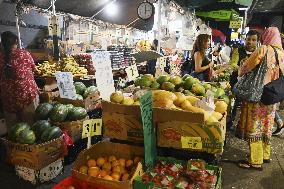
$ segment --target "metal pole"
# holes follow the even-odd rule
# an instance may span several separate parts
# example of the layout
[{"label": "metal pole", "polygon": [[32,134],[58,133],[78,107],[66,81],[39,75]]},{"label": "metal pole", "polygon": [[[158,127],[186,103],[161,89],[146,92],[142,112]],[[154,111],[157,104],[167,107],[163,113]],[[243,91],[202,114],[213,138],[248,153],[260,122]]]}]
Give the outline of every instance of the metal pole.
[{"label": "metal pole", "polygon": [[158,0],[158,21],[157,25],[158,23],[158,29],[157,27],[158,33],[157,37],[158,43],[158,45],[157,52],[160,53],[161,44],[160,46],[161,40],[161,12],[162,0]]},{"label": "metal pole", "polygon": [[18,39],[19,48],[22,48],[22,45],[20,32],[19,19],[17,9],[17,4],[15,4],[15,15],[16,27],[17,31]]}]

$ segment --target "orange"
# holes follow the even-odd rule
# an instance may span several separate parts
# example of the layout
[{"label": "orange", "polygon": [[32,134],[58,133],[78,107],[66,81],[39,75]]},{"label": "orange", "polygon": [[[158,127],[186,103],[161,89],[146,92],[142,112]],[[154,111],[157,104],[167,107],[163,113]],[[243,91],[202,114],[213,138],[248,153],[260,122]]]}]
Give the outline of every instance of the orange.
[{"label": "orange", "polygon": [[82,174],[87,174],[88,172],[88,167],[84,165],[79,168],[79,172],[84,173]]},{"label": "orange", "polygon": [[103,157],[99,157],[99,159],[98,157],[96,162],[98,167],[102,167],[105,162],[105,159]]},{"label": "orange", "polygon": [[112,167],[119,166],[120,164],[118,160],[116,160],[112,162]]},{"label": "orange", "polygon": [[90,167],[88,171],[88,175],[93,177],[97,177],[99,175],[100,169],[97,167]]},{"label": "orange", "polygon": [[126,160],[123,158],[121,158],[118,160],[121,166],[124,167],[125,167]]},{"label": "orange", "polygon": [[116,172],[113,172],[111,175],[111,176],[114,180],[119,181],[121,176],[120,173]]},{"label": "orange", "polygon": [[107,175],[108,175],[107,171],[105,170],[101,170],[99,173],[98,177],[103,178]]},{"label": "orange", "polygon": [[96,160],[94,159],[89,159],[87,163],[88,167],[95,167],[96,165]]},{"label": "orange", "polygon": [[102,166],[102,169],[107,171],[107,172],[111,170],[111,168],[112,168],[110,163],[108,162],[106,163]]},{"label": "orange", "polygon": [[123,175],[121,179],[123,181],[127,181],[129,179],[129,175],[130,174],[127,173],[123,174]]},{"label": "orange", "polygon": [[112,155],[113,156],[109,156],[108,161],[111,162],[116,160],[116,157]]},{"label": "orange", "polygon": [[120,166],[116,166],[112,168],[112,171],[115,172],[121,173],[121,169]]},{"label": "orange", "polygon": [[104,179],[109,180],[113,180],[113,178],[111,176],[107,175],[104,177],[103,176]]}]

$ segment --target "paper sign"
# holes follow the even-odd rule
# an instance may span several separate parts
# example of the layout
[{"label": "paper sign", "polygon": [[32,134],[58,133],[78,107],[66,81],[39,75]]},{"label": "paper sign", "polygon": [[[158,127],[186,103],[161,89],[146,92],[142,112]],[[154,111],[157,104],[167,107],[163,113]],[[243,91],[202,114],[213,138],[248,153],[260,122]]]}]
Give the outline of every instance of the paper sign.
[{"label": "paper sign", "polygon": [[89,120],[85,120],[83,123],[82,139],[89,137],[100,135],[101,135],[102,127],[102,119],[91,119]]},{"label": "paper sign", "polygon": [[187,137],[181,136],[181,140],[182,148],[194,149],[198,149],[196,150],[202,149],[202,142],[201,137]]},{"label": "paper sign", "polygon": [[109,100],[110,95],[115,91],[113,76],[112,70],[110,57],[110,53],[106,51],[96,51],[91,54],[92,56],[92,60],[96,69],[95,78],[96,76],[96,82],[100,95],[103,100]]},{"label": "paper sign", "polygon": [[59,20],[57,16],[50,16],[48,19],[48,27],[49,35],[51,36],[55,35],[60,36],[60,33]]},{"label": "paper sign", "polygon": [[166,57],[162,57],[158,59],[159,61],[159,67],[163,69],[164,68],[166,67]]},{"label": "paper sign", "polygon": [[138,69],[137,68],[136,64],[132,65],[126,68],[125,70],[127,74],[128,80],[128,81],[132,81],[136,79],[138,77],[139,77]]},{"label": "paper sign", "polygon": [[153,168],[156,158],[157,154],[156,147],[156,141],[154,129],[153,124],[153,109],[152,94],[151,90],[144,95],[140,98],[140,105],[143,128],[144,142],[145,164],[148,170],[149,169]]},{"label": "paper sign", "polygon": [[56,72],[55,76],[57,81],[57,85],[59,89],[59,93],[61,98],[74,99],[72,100],[76,99],[76,92],[75,87],[73,83],[73,76],[71,72]]},{"label": "paper sign", "polygon": [[238,20],[236,21],[230,21],[229,29],[230,28],[235,28],[236,29],[241,28],[242,24],[242,20]]}]

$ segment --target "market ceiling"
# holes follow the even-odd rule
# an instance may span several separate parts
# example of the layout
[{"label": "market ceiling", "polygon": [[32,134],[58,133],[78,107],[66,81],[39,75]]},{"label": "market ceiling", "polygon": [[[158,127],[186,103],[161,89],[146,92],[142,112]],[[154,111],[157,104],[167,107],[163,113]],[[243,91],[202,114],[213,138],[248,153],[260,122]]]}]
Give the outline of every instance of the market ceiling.
[{"label": "market ceiling", "polygon": [[[91,17],[98,12],[110,2],[110,0],[56,0],[55,5],[57,11],[60,11],[86,17]],[[102,20],[108,22],[121,25],[127,25],[134,21],[138,18],[137,13],[137,8],[140,3],[145,0],[116,0],[115,4],[117,5],[118,11],[116,15],[109,16],[106,11],[102,11],[97,15],[94,18],[98,20]],[[147,22],[139,19],[139,20],[130,26],[140,29],[144,30],[148,30],[152,28],[153,23],[153,19],[151,19]],[[48,9],[51,4],[51,0],[30,0],[31,3],[38,7]]]}]

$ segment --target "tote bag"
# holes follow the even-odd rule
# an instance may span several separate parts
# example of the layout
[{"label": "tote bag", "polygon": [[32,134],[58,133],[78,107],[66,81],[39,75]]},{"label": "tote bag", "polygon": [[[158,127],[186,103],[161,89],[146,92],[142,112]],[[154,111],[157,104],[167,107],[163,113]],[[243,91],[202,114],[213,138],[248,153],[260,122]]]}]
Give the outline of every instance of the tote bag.
[{"label": "tote bag", "polygon": [[235,91],[236,96],[244,100],[251,102],[260,102],[263,91],[264,83],[264,78],[267,71],[267,51],[265,55],[265,56],[260,64],[256,66],[253,70],[247,73],[236,83],[234,93]]}]

